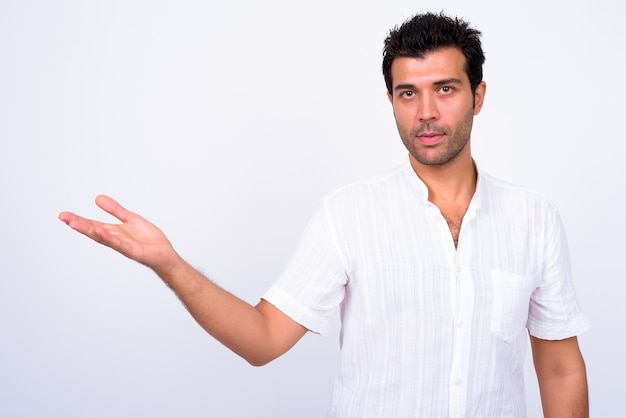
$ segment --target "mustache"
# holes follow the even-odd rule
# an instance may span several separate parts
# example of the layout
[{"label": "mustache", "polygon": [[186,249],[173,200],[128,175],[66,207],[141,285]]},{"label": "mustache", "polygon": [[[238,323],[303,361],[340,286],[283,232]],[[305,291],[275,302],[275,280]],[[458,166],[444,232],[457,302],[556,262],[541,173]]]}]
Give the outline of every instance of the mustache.
[{"label": "mustache", "polygon": [[447,127],[438,125],[432,122],[426,122],[417,128],[411,130],[411,136],[413,137],[420,136],[426,133],[432,134],[436,134],[440,135],[449,134],[449,131]]}]

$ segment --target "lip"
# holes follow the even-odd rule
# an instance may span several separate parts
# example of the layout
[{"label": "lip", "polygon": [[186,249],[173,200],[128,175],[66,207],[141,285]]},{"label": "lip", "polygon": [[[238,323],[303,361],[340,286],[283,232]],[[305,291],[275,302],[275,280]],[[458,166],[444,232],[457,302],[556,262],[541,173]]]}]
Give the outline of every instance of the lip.
[{"label": "lip", "polygon": [[426,132],[428,133],[423,133],[417,137],[422,144],[425,145],[434,145],[440,141],[443,137],[445,135],[441,133],[431,132]]}]

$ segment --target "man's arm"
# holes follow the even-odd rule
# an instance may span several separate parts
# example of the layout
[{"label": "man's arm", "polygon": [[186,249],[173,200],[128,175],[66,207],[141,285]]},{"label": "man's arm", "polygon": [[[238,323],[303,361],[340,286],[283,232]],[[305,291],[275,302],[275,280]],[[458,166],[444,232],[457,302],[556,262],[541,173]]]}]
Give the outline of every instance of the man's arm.
[{"label": "man's arm", "polygon": [[97,242],[113,249],[127,257],[150,267],[175,292],[191,314],[202,327],[215,338],[253,365],[258,366],[265,364],[286,352],[308,331],[265,300],[253,306],[231,294],[210,281],[181,258],[161,230],[137,214],[126,210],[114,200],[105,196],[98,196],[96,203],[100,208],[120,220],[122,224],[108,224],[84,218],[69,212],[62,212],[58,217],[67,225]]},{"label": "man's arm", "polygon": [[547,418],[589,418],[588,391],[585,364],[579,348],[577,338],[573,337],[562,340],[544,340],[530,336],[534,364],[538,380],[544,415]]}]

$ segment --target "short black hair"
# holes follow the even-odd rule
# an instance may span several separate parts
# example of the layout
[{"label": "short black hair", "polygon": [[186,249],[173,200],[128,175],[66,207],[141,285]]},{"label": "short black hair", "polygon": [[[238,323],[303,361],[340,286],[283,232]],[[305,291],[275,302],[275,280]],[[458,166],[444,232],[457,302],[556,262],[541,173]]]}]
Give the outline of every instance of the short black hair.
[{"label": "short black hair", "polygon": [[400,57],[422,58],[428,53],[444,48],[451,47],[458,48],[466,58],[466,70],[473,93],[482,80],[483,76],[482,66],[485,60],[480,40],[481,32],[471,27],[469,23],[459,18],[454,18],[447,16],[442,12],[438,14],[428,12],[422,14],[418,14],[407,20],[400,26],[392,29],[385,40],[384,44],[382,70],[388,92],[392,94],[392,84],[391,67],[394,59]]}]

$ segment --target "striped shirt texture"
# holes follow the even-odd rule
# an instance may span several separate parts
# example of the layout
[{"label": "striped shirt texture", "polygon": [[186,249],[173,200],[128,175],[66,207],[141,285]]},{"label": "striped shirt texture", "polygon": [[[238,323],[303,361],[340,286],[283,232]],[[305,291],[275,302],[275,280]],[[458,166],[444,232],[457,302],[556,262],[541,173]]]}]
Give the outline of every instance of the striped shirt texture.
[{"label": "striped shirt texture", "polygon": [[523,368],[528,333],[543,339],[562,339],[584,333],[590,325],[578,306],[573,286],[567,245],[559,213],[551,202],[535,192],[505,183],[479,171],[477,188],[463,221],[456,249],[447,223],[436,206],[428,201],[428,190],[407,162],[373,179],[348,185],[326,196],[305,230],[294,255],[279,279],[262,298],[313,332],[321,333],[338,306],[342,322],[340,335],[341,359],[328,417],[526,417]]}]

